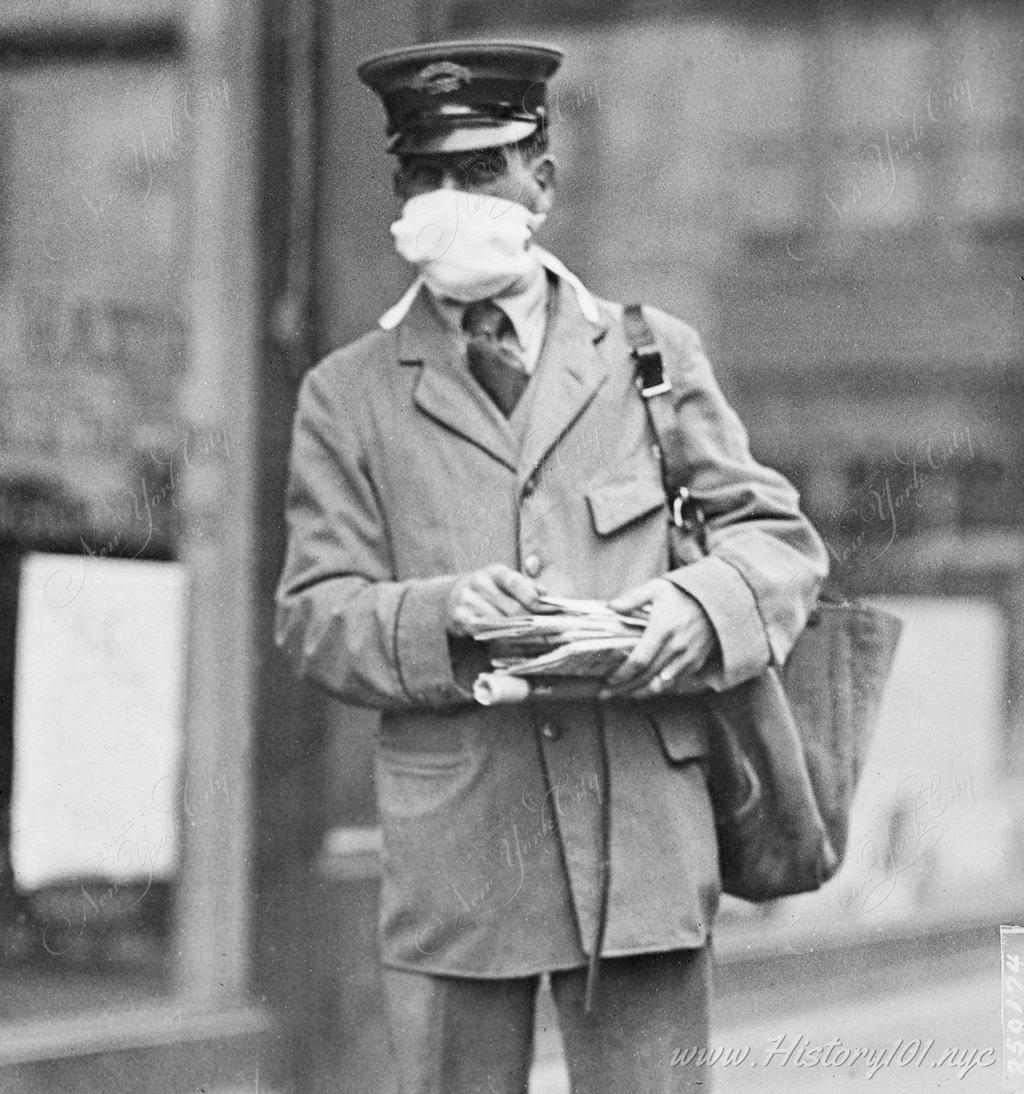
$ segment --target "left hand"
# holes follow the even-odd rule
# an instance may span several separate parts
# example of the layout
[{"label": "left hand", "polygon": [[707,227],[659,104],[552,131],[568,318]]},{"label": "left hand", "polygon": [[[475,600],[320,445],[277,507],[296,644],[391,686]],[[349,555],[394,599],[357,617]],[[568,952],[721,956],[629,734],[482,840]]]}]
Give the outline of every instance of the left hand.
[{"label": "left hand", "polygon": [[649,604],[649,620],[642,636],[625,661],[607,679],[604,697],[653,698],[668,691],[685,690],[681,685],[695,682],[696,675],[716,649],[717,637],[709,619],[698,601],[666,579],[657,578],[627,591],[610,602],[609,606],[616,611],[627,614]]}]

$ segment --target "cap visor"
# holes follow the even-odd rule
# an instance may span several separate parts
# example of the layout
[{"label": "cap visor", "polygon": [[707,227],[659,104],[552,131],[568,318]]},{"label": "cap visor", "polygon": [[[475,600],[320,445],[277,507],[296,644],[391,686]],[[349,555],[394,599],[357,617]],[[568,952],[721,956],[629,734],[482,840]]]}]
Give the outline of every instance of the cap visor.
[{"label": "cap visor", "polygon": [[503,146],[523,140],[536,132],[538,124],[530,121],[516,120],[493,125],[467,126],[420,132],[401,133],[387,150],[394,154],[401,155],[458,153]]}]

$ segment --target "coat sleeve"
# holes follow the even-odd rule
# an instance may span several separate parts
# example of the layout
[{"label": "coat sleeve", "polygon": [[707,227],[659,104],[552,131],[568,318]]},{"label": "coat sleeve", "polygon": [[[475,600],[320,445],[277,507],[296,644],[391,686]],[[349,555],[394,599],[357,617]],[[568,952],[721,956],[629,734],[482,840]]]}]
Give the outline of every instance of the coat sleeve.
[{"label": "coat sleeve", "polygon": [[673,385],[677,426],[675,442],[683,446],[683,463],[689,470],[691,492],[707,518],[708,555],[665,576],[700,603],[716,631],[720,649],[718,660],[704,675],[705,682],[717,690],[728,688],[758,674],[769,664],[781,665],[804,627],[828,572],[827,552],[822,541],[800,509],[798,492],[782,475],[758,463],[751,454],[746,431],[719,388],[695,331],[660,312],[653,315]]},{"label": "coat sleeve", "polygon": [[386,525],[356,426],[347,418],[343,401],[335,396],[341,384],[321,367],[306,375],[300,391],[294,426],[286,504],[288,539],[285,562],[277,591],[276,641],[299,675],[347,702],[381,709],[436,708],[468,701],[471,695],[456,682],[446,627],[446,604],[457,575],[394,581]]}]

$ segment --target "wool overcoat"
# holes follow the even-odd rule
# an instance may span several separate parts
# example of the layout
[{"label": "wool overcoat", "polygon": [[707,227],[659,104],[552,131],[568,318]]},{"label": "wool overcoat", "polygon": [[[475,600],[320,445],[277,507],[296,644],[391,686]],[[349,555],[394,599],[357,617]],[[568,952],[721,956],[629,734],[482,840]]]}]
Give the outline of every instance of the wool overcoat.
[{"label": "wool overcoat", "polygon": [[710,555],[689,566],[670,570],[666,512],[656,446],[637,390],[619,308],[555,278],[544,349],[522,404],[507,421],[467,371],[462,348],[422,291],[394,330],[378,329],[330,355],[304,378],[296,415],[287,503],[288,551],[278,593],[277,640],[302,675],[341,699],[381,710],[375,773],[384,851],[381,921],[383,962],[392,967],[481,978],[523,975],[584,964],[599,934],[602,841],[611,849],[602,955],[614,956],[701,946],[706,942],[719,895],[716,843],[704,767],[707,727],[699,705],[681,697],[482,708],[473,704],[468,685],[484,660],[472,641],[446,635],[446,603],[457,576],[497,561],[528,570],[556,595],[608,598],[654,576],[666,576],[704,606],[720,648],[704,675],[708,687],[727,688],[784,659],[806,621],[827,568],[823,544],[799,510],[797,493],[784,478],[753,460],[742,425],[721,394],[695,332],[683,322],[654,309],[645,309],[670,376],[693,493],[707,514]]}]

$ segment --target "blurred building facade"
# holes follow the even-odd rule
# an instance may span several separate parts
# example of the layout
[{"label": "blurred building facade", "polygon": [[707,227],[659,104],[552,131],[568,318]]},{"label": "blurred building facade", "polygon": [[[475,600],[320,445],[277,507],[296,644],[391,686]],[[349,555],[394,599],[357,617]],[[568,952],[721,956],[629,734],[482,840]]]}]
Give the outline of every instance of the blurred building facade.
[{"label": "blurred building facade", "polygon": [[379,106],[353,74],[362,55],[424,38],[498,34],[552,40],[568,53],[550,108],[562,183],[546,242],[601,295],[656,303],[697,325],[760,458],[791,475],[831,550],[837,592],[892,598],[909,626],[869,766],[844,874],[823,893],[763,909],[723,908],[721,938],[763,951],[802,952],[856,938],[998,921],[1021,907],[1024,561],[1024,378],[1024,90],[1019,79],[1024,17],[1010,2],[696,4],[683,13],[667,3],[412,2],[381,6],[331,0],[11,1],[0,16],[0,361],[0,675],[0,920],[6,997],[0,1000],[0,1090],[94,1090],[111,1075],[132,1091],[243,1090],[390,1091],[374,953],[377,859],[372,780],[373,717],[319,698],[293,682],[271,646],[271,598],[283,547],[281,506],[291,414],[299,379],[320,354],[366,330],[407,284],[385,228],[395,214]]}]

